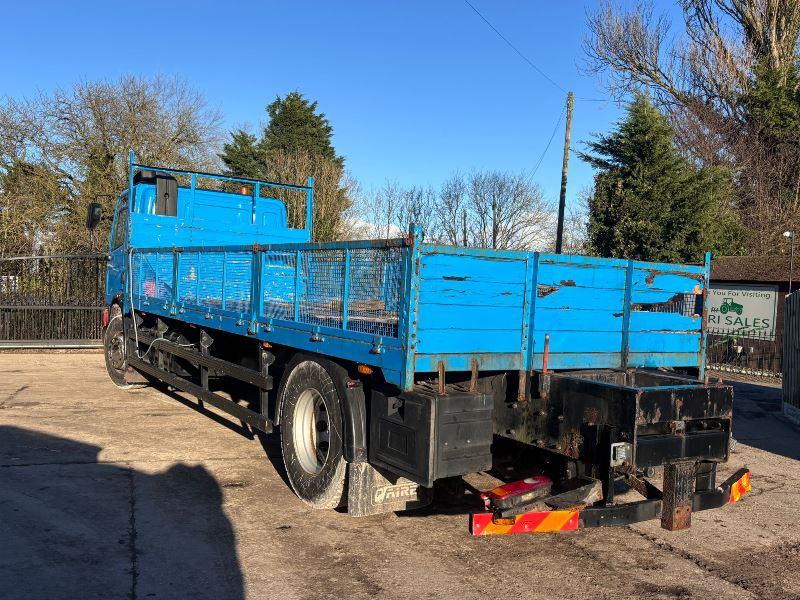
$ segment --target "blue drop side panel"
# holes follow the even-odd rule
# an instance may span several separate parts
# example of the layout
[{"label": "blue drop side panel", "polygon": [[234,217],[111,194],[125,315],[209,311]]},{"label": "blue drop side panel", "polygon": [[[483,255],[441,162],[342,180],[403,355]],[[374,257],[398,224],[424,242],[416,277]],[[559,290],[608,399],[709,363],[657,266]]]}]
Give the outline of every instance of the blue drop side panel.
[{"label": "blue drop side panel", "polygon": [[491,363],[501,369],[520,368],[523,343],[522,323],[524,318],[527,254],[478,251],[459,248],[446,248],[423,244],[420,261],[417,340],[415,366],[416,371],[435,370],[439,360],[443,361],[447,370],[459,370],[466,365],[469,370],[472,358],[478,361],[481,369],[488,369]]},{"label": "blue drop side panel", "polygon": [[635,367],[683,366],[699,366],[702,354],[702,309],[700,298],[704,290],[707,270],[705,266],[687,265],[677,265],[632,261],[631,301],[629,331],[628,366]]},{"label": "blue drop side panel", "polygon": [[623,337],[625,290],[627,261],[567,255],[541,254],[539,260],[536,306],[533,318],[533,347],[531,368],[543,369],[545,346],[545,336],[549,335],[549,348],[548,369],[613,368],[620,366]]},{"label": "blue drop side panel", "polygon": [[[696,366],[702,346],[698,296],[702,293],[706,267],[688,266],[578,256],[464,249],[422,245],[418,312],[419,336],[415,360],[416,371],[434,371],[441,360],[447,370],[468,370],[473,358],[484,369],[515,370],[519,368],[542,369],[546,336],[550,335],[548,369],[618,368],[624,365],[641,367]],[[536,280],[534,286],[525,285],[531,264],[535,264]],[[519,350],[526,356],[521,362]],[[524,315],[526,306],[531,314]]]}]

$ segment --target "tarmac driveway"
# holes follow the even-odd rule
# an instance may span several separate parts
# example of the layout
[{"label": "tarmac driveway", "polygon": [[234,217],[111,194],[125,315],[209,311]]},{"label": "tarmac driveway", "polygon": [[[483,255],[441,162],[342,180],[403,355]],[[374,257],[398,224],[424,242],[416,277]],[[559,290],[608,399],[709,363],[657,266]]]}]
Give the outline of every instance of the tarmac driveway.
[{"label": "tarmac driveway", "polygon": [[589,598],[800,598],[800,432],[777,413],[780,390],[737,383],[735,436],[740,440],[732,459],[719,473],[724,477],[743,464],[752,468],[752,493],[736,505],[694,515],[691,531],[665,532],[656,523],[564,533],[481,538],[469,537],[466,517],[440,505],[418,514],[393,514],[357,519],[332,511],[312,511],[299,502],[283,482],[275,438],[254,439],[223,417],[212,418],[187,406],[189,402],[148,388],[131,392],[117,390],[107,379],[100,353],[10,354],[0,354],[0,599],[285,598]]}]

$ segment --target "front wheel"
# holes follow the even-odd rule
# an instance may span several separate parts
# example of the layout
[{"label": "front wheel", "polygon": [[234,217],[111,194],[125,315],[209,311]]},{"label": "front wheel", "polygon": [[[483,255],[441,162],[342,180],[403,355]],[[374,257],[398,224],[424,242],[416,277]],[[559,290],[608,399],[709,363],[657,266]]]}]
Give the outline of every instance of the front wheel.
[{"label": "front wheel", "polygon": [[341,397],[334,379],[337,369],[333,363],[324,365],[310,356],[291,361],[280,390],[281,411],[280,422],[282,454],[288,478],[292,488],[302,501],[317,509],[335,508],[343,504],[346,464],[343,455]]},{"label": "front wheel", "polygon": [[115,385],[122,389],[132,389],[140,386],[126,381],[125,377],[128,367],[126,353],[126,348],[122,314],[118,308],[112,311],[112,317],[105,331],[103,340],[104,344],[105,363],[110,378]]}]

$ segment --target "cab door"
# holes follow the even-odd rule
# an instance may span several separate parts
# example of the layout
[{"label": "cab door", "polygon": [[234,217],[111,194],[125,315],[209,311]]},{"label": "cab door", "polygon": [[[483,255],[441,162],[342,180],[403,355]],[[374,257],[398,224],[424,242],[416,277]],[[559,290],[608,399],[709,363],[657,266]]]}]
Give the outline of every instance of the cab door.
[{"label": "cab door", "polygon": [[126,263],[126,255],[130,216],[129,217],[128,195],[125,191],[117,201],[109,242],[109,258],[106,276],[106,303],[110,304],[116,295],[124,298],[125,287],[127,274]]}]

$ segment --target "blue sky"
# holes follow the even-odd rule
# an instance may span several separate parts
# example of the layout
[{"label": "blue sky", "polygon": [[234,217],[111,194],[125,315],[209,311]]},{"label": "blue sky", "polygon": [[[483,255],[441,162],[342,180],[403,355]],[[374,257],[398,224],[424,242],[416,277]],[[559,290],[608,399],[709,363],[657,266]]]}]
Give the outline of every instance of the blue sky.
[{"label": "blue sky", "polygon": [[[316,100],[334,125],[336,149],[347,158],[347,167],[368,188],[392,179],[407,184],[437,184],[456,169],[532,170],[543,151],[565,102],[565,94],[537,73],[487,27],[463,0],[419,1],[170,2],[42,2],[32,1],[7,4],[0,27],[0,93],[12,96],[29,95],[83,79],[114,78],[123,73],[177,75],[204,92],[209,104],[222,110],[228,128],[247,123],[254,127],[265,119],[264,106],[277,95],[296,89]],[[578,145],[592,133],[606,131],[622,113],[613,101],[588,102],[580,98],[608,98],[595,78],[581,73],[585,13],[596,1],[470,1],[532,61],[563,87],[577,93],[572,140]],[[551,201],[558,197],[563,137],[563,122],[535,178]],[[592,170],[573,155],[570,166],[569,201],[591,182]]]}]

